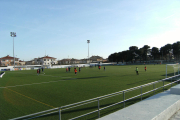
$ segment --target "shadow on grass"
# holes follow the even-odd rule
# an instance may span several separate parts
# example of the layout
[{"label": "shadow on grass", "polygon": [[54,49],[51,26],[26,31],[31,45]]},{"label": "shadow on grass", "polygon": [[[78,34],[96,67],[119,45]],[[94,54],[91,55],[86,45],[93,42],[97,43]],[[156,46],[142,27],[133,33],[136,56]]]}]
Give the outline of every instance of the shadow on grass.
[{"label": "shadow on grass", "polygon": [[[174,76],[174,73],[168,73],[167,76],[170,76],[168,77],[173,76]],[[166,74],[165,74],[161,76],[166,76]],[[177,75],[177,71],[175,74]]]}]

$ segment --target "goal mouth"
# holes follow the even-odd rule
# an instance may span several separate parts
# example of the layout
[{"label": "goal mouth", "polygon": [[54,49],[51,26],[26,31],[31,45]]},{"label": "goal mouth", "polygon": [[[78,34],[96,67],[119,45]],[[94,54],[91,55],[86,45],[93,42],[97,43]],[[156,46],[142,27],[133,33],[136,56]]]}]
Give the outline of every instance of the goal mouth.
[{"label": "goal mouth", "polygon": [[180,67],[179,63],[174,63],[176,64],[166,64],[166,78],[167,76],[167,66],[169,66],[173,67],[173,69],[174,75],[179,74],[180,68]]}]

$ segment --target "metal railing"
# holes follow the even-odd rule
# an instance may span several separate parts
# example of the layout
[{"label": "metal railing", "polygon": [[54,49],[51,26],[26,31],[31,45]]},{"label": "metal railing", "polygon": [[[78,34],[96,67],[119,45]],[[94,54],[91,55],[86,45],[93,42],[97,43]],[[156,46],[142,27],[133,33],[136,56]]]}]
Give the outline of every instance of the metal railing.
[{"label": "metal railing", "polygon": [[[70,119],[71,120],[77,119],[97,112],[98,114],[98,118],[100,118],[100,111],[111,107],[117,105],[121,103],[123,103],[123,107],[125,107],[125,103],[128,101],[138,97],[142,97],[139,99],[142,100],[143,95],[147,94],[151,92],[153,92],[154,95],[155,93],[155,91],[159,89],[163,88],[163,92],[164,91],[166,86],[172,86],[173,83],[178,83],[180,80],[178,80],[178,78],[180,75],[175,75],[177,76],[174,76],[160,80],[146,84],[139,86],[124,90],[102,96],[87,100],[71,104],[59,107],[52,109],[47,110],[36,113],[31,114],[16,118],[11,119],[11,120],[26,119],[32,119],[44,116],[49,115],[56,113],[60,114],[59,115],[59,120],[61,120],[62,114],[61,115],[62,111],[63,111],[78,107],[84,105],[91,104],[89,103],[97,102],[97,109],[93,111],[87,113]],[[112,104],[104,107],[100,108],[100,101],[104,99],[110,98],[122,94],[123,96],[123,100]],[[137,95],[129,98],[127,100],[125,97],[125,93],[136,90],[139,89],[140,89],[140,94]],[[143,93],[142,91],[144,87],[151,86],[149,85],[153,85],[153,89],[145,92]],[[155,85],[160,82],[163,82],[163,85],[159,87],[156,88]],[[171,82],[165,85],[164,82],[170,80]],[[175,79],[177,80],[172,80]]]}]

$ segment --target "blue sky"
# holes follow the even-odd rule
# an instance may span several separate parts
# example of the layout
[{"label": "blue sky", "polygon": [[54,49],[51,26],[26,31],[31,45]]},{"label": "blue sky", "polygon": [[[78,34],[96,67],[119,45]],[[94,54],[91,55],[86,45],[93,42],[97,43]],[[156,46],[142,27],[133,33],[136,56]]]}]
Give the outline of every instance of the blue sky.
[{"label": "blue sky", "polygon": [[147,44],[151,47],[161,47],[168,43],[172,44],[173,43],[180,40],[180,0],[0,0],[0,50],[1,52],[0,57],[3,57],[7,55],[13,56],[13,38],[10,36],[10,32],[16,32],[17,36],[14,38],[15,52],[15,57],[17,57],[21,60],[30,60],[39,57],[43,57],[45,54],[54,57],[58,60],[65,58],[73,58],[80,59],[88,57],[88,47],[87,40],[90,40],[89,49],[89,56],[98,55],[106,58],[111,54],[115,52],[119,52],[124,50],[128,50],[130,46],[136,46],[140,48]]}]

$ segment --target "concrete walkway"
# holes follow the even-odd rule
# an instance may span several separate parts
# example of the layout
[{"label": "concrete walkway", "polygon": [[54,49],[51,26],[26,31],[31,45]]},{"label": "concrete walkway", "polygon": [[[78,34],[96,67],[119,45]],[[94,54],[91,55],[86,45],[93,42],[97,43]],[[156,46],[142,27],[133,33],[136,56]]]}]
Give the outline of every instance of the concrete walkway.
[{"label": "concrete walkway", "polygon": [[172,90],[168,90],[164,92],[157,94],[142,101],[127,107],[111,114],[103,117],[97,120],[169,120],[167,119],[174,120],[179,120],[180,118],[180,111],[178,112],[179,114],[178,114],[172,118],[170,117],[172,116],[179,110],[180,110],[180,95],[176,94],[175,93],[179,92],[180,94],[180,85],[175,85],[177,86],[172,87],[175,92],[174,94],[173,92],[172,94]]},{"label": "concrete walkway", "polygon": [[169,120],[180,120],[180,110],[174,114]]}]

